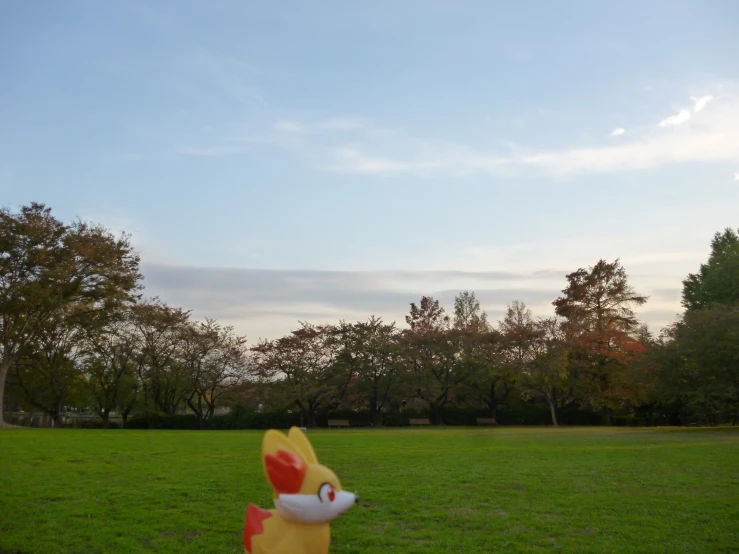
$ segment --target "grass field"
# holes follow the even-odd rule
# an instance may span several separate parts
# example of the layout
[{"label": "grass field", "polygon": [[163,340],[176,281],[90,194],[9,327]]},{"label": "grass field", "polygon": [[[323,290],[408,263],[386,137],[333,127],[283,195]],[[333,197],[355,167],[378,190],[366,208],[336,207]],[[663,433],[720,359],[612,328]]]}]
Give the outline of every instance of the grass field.
[{"label": "grass field", "polygon": [[[410,430],[353,430],[311,431],[309,435],[321,461],[336,471],[346,489],[359,493],[360,503],[332,524],[332,554],[348,553],[619,552],[710,553],[739,552],[739,431],[730,429],[623,429],[607,428],[545,429],[534,428],[484,429],[453,428]],[[270,493],[262,472],[259,454],[262,432],[121,431],[12,429],[0,431],[0,552],[31,554],[76,553],[240,553],[244,509],[250,501],[271,508]]]}]

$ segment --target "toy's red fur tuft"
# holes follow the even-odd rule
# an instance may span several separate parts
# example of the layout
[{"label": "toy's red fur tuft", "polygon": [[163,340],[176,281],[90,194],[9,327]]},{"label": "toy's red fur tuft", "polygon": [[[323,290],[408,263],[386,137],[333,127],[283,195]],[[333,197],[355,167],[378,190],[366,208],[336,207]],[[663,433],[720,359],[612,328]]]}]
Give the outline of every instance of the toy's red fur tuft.
[{"label": "toy's red fur tuft", "polygon": [[261,534],[264,532],[263,521],[272,515],[268,510],[264,510],[256,506],[250,504],[247,509],[244,529],[243,534],[244,545],[247,551],[251,554],[252,550],[252,546],[251,542],[252,536]]},{"label": "toy's red fur tuft", "polygon": [[293,453],[279,449],[276,456],[267,455],[265,459],[267,472],[269,480],[277,492],[281,494],[293,494],[298,493],[305,477],[307,469],[306,465],[302,458]]}]

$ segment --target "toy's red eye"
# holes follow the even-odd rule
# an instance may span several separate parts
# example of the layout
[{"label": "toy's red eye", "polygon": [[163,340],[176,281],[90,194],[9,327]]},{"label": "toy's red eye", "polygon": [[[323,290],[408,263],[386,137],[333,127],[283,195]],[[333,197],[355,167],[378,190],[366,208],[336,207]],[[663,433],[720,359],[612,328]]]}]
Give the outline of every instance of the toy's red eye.
[{"label": "toy's red eye", "polygon": [[321,502],[334,502],[336,498],[336,492],[333,486],[328,483],[323,483],[320,488],[318,495]]}]

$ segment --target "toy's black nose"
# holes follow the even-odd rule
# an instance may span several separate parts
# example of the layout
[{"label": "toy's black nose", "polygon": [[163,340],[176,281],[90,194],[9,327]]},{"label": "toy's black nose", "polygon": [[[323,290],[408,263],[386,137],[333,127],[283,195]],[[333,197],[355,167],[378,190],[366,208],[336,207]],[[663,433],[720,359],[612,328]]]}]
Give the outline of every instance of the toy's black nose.
[{"label": "toy's black nose", "polygon": [[355,503],[357,503],[359,499],[359,498],[356,494],[355,496]]}]

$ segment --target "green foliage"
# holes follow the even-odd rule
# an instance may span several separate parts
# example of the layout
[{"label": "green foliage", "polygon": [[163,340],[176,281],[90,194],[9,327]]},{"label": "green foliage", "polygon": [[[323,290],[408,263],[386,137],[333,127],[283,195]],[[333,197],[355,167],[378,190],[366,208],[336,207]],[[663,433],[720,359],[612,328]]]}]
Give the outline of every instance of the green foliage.
[{"label": "green foliage", "polygon": [[4,388],[7,374],[12,365],[18,363],[27,349],[31,348],[43,333],[54,332],[51,328],[56,325],[69,325],[88,319],[97,313],[115,309],[135,299],[139,287],[138,256],[133,250],[126,235],[117,238],[104,228],[81,221],[66,225],[56,219],[44,205],[32,202],[15,213],[6,208],[0,209],[0,330],[0,425],[3,410]]},{"label": "green foliage", "polygon": [[[346,489],[359,493],[360,503],[332,523],[332,554],[395,552],[401,554],[523,552],[733,553],[739,543],[739,431],[728,429],[643,429],[628,427],[607,429],[417,429],[308,431],[320,461],[335,471]],[[250,503],[271,508],[273,498],[264,476],[260,450],[263,432],[118,431],[13,429],[0,432],[0,507],[0,551],[29,554],[106,553],[241,554],[245,507]]]},{"label": "green foliage", "polygon": [[739,303],[739,235],[732,229],[728,228],[722,233],[716,233],[711,244],[711,253],[707,263],[701,265],[698,273],[689,275],[683,282],[682,304],[689,311],[705,308],[716,304],[733,305]]},{"label": "green foliage", "polygon": [[731,420],[736,424],[739,420],[739,306],[733,307],[714,305],[706,308],[687,311],[683,319],[670,328],[666,341],[662,347],[662,357],[664,393],[673,395],[674,399],[689,405],[693,414],[703,414],[708,422],[716,422],[716,418],[731,413]]},{"label": "green foliage", "polygon": [[[95,410],[105,424],[112,414],[140,414],[128,422],[129,427],[176,429],[243,429],[285,425],[324,426],[328,417],[351,420],[353,426],[404,425],[413,412],[438,424],[469,425],[482,415],[505,424],[608,423],[612,413],[619,425],[642,419],[650,423],[739,421],[738,319],[734,311],[739,291],[739,236],[730,229],[715,235],[709,261],[685,281],[684,302],[688,309],[685,318],[656,342],[633,311],[648,299],[633,290],[618,259],[569,273],[563,295],[553,302],[558,318],[536,319],[524,303],[514,300],[497,326],[490,323],[474,292],[464,291],[455,297],[453,319],[432,296],[411,304],[404,330],[373,316],[361,322],[315,325],[306,322],[284,337],[247,348],[246,339],[211,319],[192,321],[189,311],[154,299],[142,301],[139,294],[138,258],[125,235],[117,239],[104,228],[79,221],[67,225],[55,219],[44,205],[30,204],[17,213],[0,209],[0,407],[7,396],[14,410],[41,409],[58,423],[70,405],[76,412]],[[233,402],[252,409],[216,417],[216,408]],[[9,395],[2,389],[10,371]]]}]

